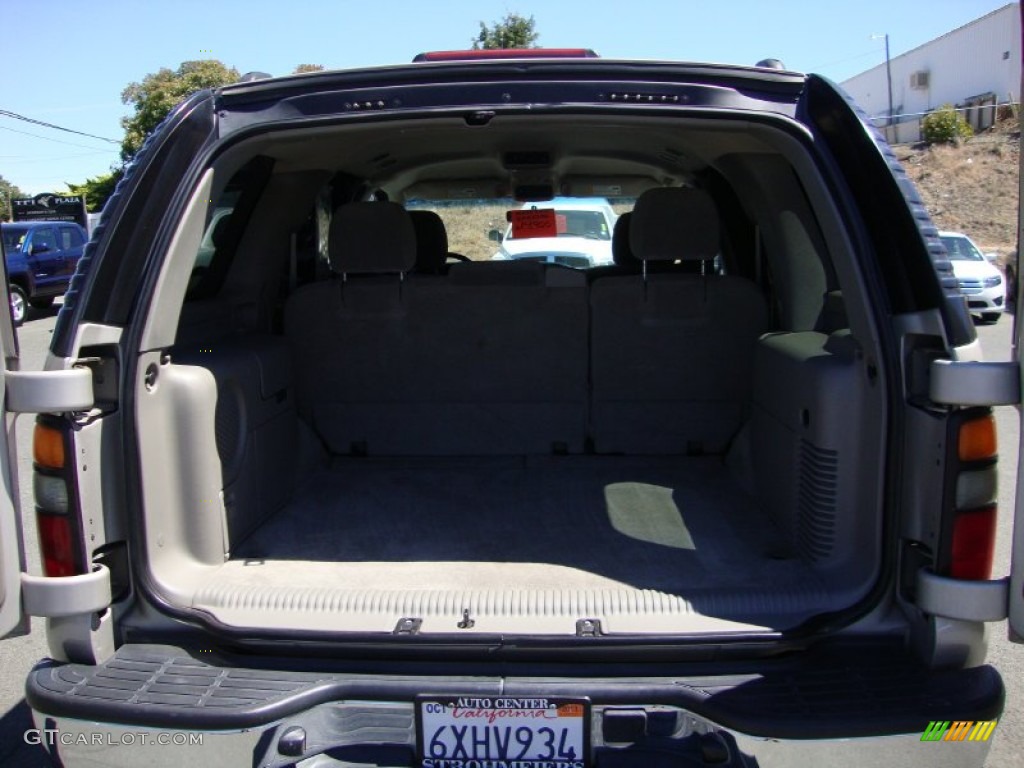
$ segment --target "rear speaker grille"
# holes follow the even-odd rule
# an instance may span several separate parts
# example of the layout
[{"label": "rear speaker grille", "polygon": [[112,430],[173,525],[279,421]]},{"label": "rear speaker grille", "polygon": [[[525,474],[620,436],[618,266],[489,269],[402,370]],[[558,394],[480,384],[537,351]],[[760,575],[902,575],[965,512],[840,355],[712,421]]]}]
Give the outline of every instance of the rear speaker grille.
[{"label": "rear speaker grille", "polygon": [[839,456],[837,451],[822,449],[803,439],[800,445],[800,474],[798,500],[799,515],[797,536],[801,551],[807,559],[814,561],[826,558],[831,554],[834,545],[838,489]]},{"label": "rear speaker grille", "polygon": [[223,481],[227,486],[237,474],[244,451],[245,432],[244,427],[244,401],[239,384],[235,379],[231,378],[219,385],[215,416],[215,435],[217,448],[222,466]]}]

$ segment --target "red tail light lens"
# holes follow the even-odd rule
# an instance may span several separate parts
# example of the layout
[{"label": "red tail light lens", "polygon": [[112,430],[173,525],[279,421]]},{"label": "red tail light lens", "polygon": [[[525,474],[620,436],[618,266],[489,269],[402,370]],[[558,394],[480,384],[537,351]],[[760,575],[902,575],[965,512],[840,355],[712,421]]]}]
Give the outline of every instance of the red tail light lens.
[{"label": "red tail light lens", "polygon": [[950,576],[957,579],[974,580],[984,580],[990,578],[992,569],[996,531],[997,508],[994,504],[982,508],[957,513],[953,526]]},{"label": "red tail light lens", "polygon": [[68,515],[37,512],[37,523],[44,574],[51,577],[77,575],[74,538]]}]

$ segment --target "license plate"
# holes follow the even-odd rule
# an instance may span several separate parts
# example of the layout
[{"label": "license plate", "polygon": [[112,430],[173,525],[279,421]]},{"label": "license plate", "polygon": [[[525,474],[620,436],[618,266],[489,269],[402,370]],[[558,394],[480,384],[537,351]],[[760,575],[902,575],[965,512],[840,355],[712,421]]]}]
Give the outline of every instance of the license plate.
[{"label": "license plate", "polygon": [[417,699],[417,739],[419,766],[423,768],[583,768],[587,763],[589,740],[589,702],[584,699],[533,697],[461,697],[446,696],[422,696]]}]

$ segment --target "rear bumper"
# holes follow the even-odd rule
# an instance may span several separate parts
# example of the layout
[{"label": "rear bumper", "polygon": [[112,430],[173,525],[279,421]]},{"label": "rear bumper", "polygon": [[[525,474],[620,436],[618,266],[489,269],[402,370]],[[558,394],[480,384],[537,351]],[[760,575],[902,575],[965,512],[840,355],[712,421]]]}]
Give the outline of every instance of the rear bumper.
[{"label": "rear bumper", "polygon": [[[184,765],[215,765],[221,768],[285,768],[313,756],[317,768],[346,768],[355,765],[414,766],[414,736],[411,743],[369,743],[374,734],[364,734],[365,743],[345,743],[338,733],[331,734],[332,746],[306,739],[305,757],[282,755],[277,745],[286,733],[294,733],[295,723],[291,720],[257,729],[241,731],[169,731],[97,724],[64,718],[37,718],[37,728],[46,747],[67,768],[102,765],[108,768],[180,768]],[[752,737],[719,728],[702,720],[693,720],[694,727],[710,729],[714,740],[705,753],[693,738],[673,749],[659,746],[627,746],[599,750],[590,765],[645,768],[706,764],[735,768],[794,768],[805,766],[827,766],[831,768],[982,768],[988,754],[990,742],[923,743],[919,734],[823,740],[783,740]],[[341,712],[320,708],[308,712],[301,722],[325,722],[344,716]],[[411,705],[404,717],[412,722]],[[478,768],[472,762],[461,768]],[[486,761],[479,768],[492,768]],[[505,766],[495,761],[494,768]]]},{"label": "rear bumper", "polygon": [[99,667],[43,662],[32,671],[25,690],[42,742],[69,768],[82,764],[179,766],[192,755],[196,764],[286,766],[318,754],[339,764],[415,765],[415,696],[424,692],[475,695],[587,697],[592,702],[592,765],[647,766],[686,764],[687,758],[727,766],[858,765],[982,766],[991,740],[921,741],[931,721],[994,721],[1001,715],[1004,693],[999,673],[989,667],[929,673],[911,668],[895,654],[859,653],[806,654],[717,675],[649,674],[654,668],[638,667],[633,675],[615,664],[615,676],[452,676],[450,667],[436,675],[281,670],[224,664],[168,646],[127,646]]}]

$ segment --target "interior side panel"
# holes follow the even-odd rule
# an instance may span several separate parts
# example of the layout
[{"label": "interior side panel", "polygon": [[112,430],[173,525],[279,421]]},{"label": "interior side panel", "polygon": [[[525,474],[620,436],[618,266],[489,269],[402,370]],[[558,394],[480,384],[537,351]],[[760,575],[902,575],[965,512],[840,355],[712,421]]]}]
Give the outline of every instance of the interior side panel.
[{"label": "interior side panel", "polygon": [[282,337],[246,335],[221,339],[208,345],[174,349],[172,357],[178,365],[201,366],[212,373],[216,384],[215,439],[222,475],[221,479],[229,542],[240,542],[260,523],[284,505],[293,493],[297,436],[297,425],[288,351]]}]

